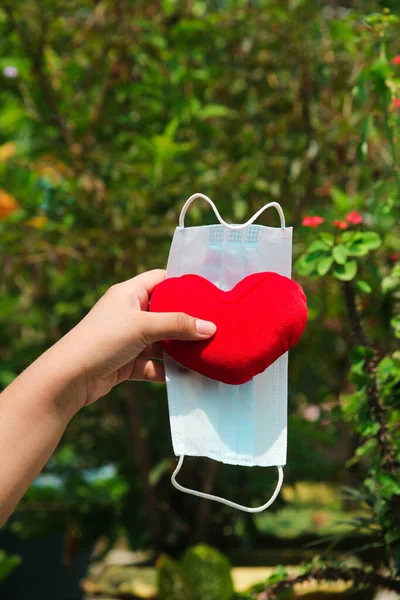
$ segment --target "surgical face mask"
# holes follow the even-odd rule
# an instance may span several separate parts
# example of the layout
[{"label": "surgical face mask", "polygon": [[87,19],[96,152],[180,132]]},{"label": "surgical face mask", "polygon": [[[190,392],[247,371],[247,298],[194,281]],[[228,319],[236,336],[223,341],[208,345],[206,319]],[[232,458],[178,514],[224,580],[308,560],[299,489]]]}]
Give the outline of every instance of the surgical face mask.
[{"label": "surgical face mask", "polygon": [[[243,385],[231,385],[215,381],[183,367],[165,353],[166,378],[172,439],[174,451],[179,460],[171,481],[177,489],[203,498],[207,498],[250,513],[260,512],[272,504],[279,493],[283,480],[283,467],[286,463],[287,437],[287,377],[288,357],[287,352],[262,373]],[[283,211],[277,202],[268,203],[243,225],[228,225],[221,217],[213,202],[203,194],[193,194],[182,208],[178,226],[173,237],[167,268],[167,277],[178,277],[185,274],[196,274],[205,278],[224,291],[232,289],[237,283],[250,274],[271,271],[287,277],[291,277],[292,245],[292,228],[286,228]],[[243,506],[226,499],[183,487],[176,480],[185,456],[207,457],[227,464],[247,466],[276,466],[278,470],[278,482],[272,497],[263,505],[255,508]],[[219,224],[185,228],[185,216],[189,207],[198,197],[206,200],[213,209]],[[276,208],[280,218],[280,227],[274,228],[254,224],[259,215],[268,208]]]}]

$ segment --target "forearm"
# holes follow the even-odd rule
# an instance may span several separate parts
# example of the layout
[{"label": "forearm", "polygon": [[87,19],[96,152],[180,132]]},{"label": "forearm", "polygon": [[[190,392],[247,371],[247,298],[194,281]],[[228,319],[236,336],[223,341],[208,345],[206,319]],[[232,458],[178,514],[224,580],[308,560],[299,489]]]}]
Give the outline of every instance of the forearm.
[{"label": "forearm", "polygon": [[181,313],[147,313],[150,295],[155,287],[165,279],[165,271],[156,270],[139,275],[132,279],[112,287],[97,303],[80,323],[21,374],[0,396],[0,525],[6,520],[29,486],[51,456],[73,415],[81,408],[105,395],[116,385],[127,379],[160,382],[165,380],[164,368],[157,359],[162,358],[162,351],[157,342],[167,339],[198,341],[210,338],[215,332],[215,325]]},{"label": "forearm", "polygon": [[30,366],[0,395],[0,524],[4,523],[34,479],[40,472],[54,451],[71,418],[78,409],[75,391],[76,382],[68,370],[61,354],[53,347]]}]

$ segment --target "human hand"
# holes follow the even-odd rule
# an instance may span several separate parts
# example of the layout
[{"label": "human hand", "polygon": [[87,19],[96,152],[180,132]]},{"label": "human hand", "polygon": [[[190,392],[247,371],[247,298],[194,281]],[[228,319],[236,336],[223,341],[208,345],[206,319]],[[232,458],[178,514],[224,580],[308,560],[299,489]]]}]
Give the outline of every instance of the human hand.
[{"label": "human hand", "polygon": [[158,359],[162,359],[162,351],[157,342],[164,339],[203,340],[212,336],[216,329],[215,325],[181,313],[148,313],[148,304],[154,287],[165,279],[165,271],[154,270],[139,275],[130,280],[112,286],[80,323],[48,351],[64,357],[64,364],[68,364],[68,370],[73,381],[73,403],[77,410],[105,395],[116,385],[126,380],[142,380],[160,382],[165,380],[164,365]]},{"label": "human hand", "polygon": [[81,408],[108,393],[112,387],[125,380],[131,379],[153,381],[164,381],[164,371],[162,363],[155,360],[161,358],[161,352],[157,342],[163,339],[204,340],[212,336],[216,328],[213,324],[199,320],[184,314],[148,312],[148,304],[153,288],[165,278],[165,271],[155,270],[140,275],[132,279],[114,286],[103,296],[79,324],[33,363],[0,394],[0,456],[5,457],[0,463],[0,525],[4,522],[31,483],[49,459],[73,415]]}]

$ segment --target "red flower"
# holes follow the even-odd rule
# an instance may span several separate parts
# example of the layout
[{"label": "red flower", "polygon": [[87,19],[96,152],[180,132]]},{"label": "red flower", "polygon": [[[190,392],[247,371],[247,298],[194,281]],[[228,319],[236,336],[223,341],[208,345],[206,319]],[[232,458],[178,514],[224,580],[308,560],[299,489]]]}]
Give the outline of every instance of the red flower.
[{"label": "red flower", "polygon": [[317,227],[324,222],[324,218],[323,218],[319,216],[307,216],[303,218],[302,225],[306,227],[316,228]]},{"label": "red flower", "polygon": [[335,220],[333,223],[334,226],[342,230],[344,230],[348,228],[348,224],[346,221],[340,220]]},{"label": "red flower", "polygon": [[395,262],[400,259],[400,252],[395,252],[391,254],[390,257],[389,257],[392,262]]},{"label": "red flower", "polygon": [[356,211],[351,211],[346,217],[346,221],[351,224],[353,225],[357,225],[363,222],[363,218],[361,214],[360,213]]},{"label": "red flower", "polygon": [[396,110],[400,109],[400,100],[399,98],[395,98],[394,97],[392,106],[394,110]]},{"label": "red flower", "polygon": [[392,64],[395,66],[396,66],[400,65],[400,55],[396,55],[392,60]]}]

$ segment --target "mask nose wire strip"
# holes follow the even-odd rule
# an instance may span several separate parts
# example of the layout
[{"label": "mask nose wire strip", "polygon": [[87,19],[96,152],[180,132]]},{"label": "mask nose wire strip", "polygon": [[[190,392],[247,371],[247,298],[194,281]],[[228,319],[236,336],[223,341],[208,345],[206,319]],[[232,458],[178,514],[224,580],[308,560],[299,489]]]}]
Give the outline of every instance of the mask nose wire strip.
[{"label": "mask nose wire strip", "polygon": [[257,507],[247,507],[221,497],[205,493],[182,486],[176,481],[176,477],[180,471],[185,457],[182,454],[179,458],[177,466],[171,477],[171,482],[174,487],[180,491],[188,494],[218,502],[239,510],[249,513],[258,513],[263,511],[273,504],[279,493],[283,482],[283,470],[282,466],[277,466],[279,476],[277,485],[274,492],[269,500],[264,505]]},{"label": "mask nose wire strip", "polygon": [[196,193],[190,196],[183,206],[179,218],[179,227],[184,229],[184,221],[187,210],[195,199],[201,198],[208,202],[212,208],[219,222],[230,230],[239,230],[244,229],[256,221],[259,216],[267,209],[273,207],[276,209],[279,215],[282,230],[285,230],[285,217],[282,208],[278,202],[271,202],[265,205],[252,216],[246,223],[237,225],[233,224],[228,224],[221,216],[214,202],[207,196],[201,193]]}]

